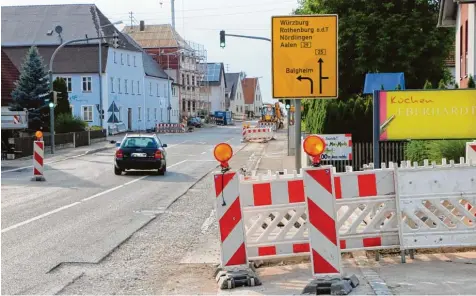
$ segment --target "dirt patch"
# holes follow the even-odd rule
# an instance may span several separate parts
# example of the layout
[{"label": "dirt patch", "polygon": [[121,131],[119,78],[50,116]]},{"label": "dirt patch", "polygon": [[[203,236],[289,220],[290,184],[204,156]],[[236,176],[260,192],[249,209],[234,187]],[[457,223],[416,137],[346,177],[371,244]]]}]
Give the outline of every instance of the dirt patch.
[{"label": "dirt patch", "polygon": [[159,294],[166,295],[175,295],[198,294],[212,294],[216,295],[218,286],[216,280],[215,282],[214,274],[216,270],[216,265],[212,264],[178,264],[176,267],[170,270],[169,279],[163,288],[162,292]]},{"label": "dirt patch", "polygon": [[[472,252],[476,251],[476,247],[446,247],[444,248],[419,249],[414,250],[414,255],[421,254],[426,254],[447,253],[453,253]],[[386,250],[379,250],[378,253],[382,256],[391,256],[400,255],[400,249],[388,249]],[[366,251],[366,255],[370,258],[374,258],[377,251]]]}]

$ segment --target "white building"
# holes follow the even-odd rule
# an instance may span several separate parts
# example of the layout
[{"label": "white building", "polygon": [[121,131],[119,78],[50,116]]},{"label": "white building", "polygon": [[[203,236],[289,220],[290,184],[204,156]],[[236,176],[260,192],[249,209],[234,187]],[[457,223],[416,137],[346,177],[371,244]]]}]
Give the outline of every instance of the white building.
[{"label": "white building", "polygon": [[245,101],[245,112],[248,118],[260,117],[261,108],[263,104],[260,88],[259,82],[258,78],[244,78],[242,81],[242,85]]},{"label": "white building", "polygon": [[229,110],[233,112],[234,119],[244,119],[245,113],[245,103],[242,85],[241,81],[243,77],[243,73],[226,73],[225,77],[227,85],[226,92],[226,97],[230,104]]},{"label": "white building", "polygon": [[200,63],[201,67],[206,67],[206,71],[207,75],[204,77],[200,91],[201,100],[205,101],[210,103],[210,110],[209,110],[212,114],[216,111],[227,111],[227,108],[225,92],[227,85],[223,63],[208,63],[206,64],[201,64]]},{"label": "white building", "polygon": [[[37,46],[45,65],[49,64],[52,54],[56,47],[66,40],[81,39],[87,36],[93,38],[118,34],[118,49],[112,46],[111,39],[93,40],[86,42],[79,42],[62,48],[56,56],[53,65],[53,78],[60,77],[65,79],[68,89],[68,95],[73,115],[78,116],[92,126],[102,125],[103,129],[118,122],[124,122],[127,130],[141,130],[154,127],[157,122],[168,122],[167,108],[168,98],[168,89],[172,82],[157,63],[151,64],[151,60],[135,42],[128,36],[119,32],[94,4],[64,4],[58,5],[9,6],[2,8],[2,49],[12,61],[16,68],[20,68],[26,53],[32,45]],[[64,27],[61,35],[56,34],[54,29],[59,23]],[[99,42],[101,42],[101,53],[102,69],[99,69]],[[101,108],[105,115],[101,121]],[[28,34],[18,34],[18,32],[28,32]]]},{"label": "white building", "polygon": [[443,27],[456,27],[455,62],[455,79],[460,88],[467,88],[470,74],[474,78],[476,71],[476,0],[462,0],[458,1],[448,0],[441,0],[438,26]]}]

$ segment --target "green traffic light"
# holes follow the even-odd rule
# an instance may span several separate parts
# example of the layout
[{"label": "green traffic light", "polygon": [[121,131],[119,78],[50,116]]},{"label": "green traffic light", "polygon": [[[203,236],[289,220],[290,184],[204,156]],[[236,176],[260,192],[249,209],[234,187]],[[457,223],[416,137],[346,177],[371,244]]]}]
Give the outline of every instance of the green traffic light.
[{"label": "green traffic light", "polygon": [[220,43],[220,47],[223,48],[225,47],[225,43]]},{"label": "green traffic light", "polygon": [[49,105],[50,108],[53,108],[54,107],[54,103],[52,102],[50,102]]}]

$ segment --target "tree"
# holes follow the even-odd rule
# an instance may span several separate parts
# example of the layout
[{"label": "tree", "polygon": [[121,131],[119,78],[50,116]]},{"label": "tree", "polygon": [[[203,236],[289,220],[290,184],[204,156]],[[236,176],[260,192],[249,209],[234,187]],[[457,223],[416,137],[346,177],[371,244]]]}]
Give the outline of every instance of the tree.
[{"label": "tree", "polygon": [[339,97],[345,100],[362,92],[366,72],[405,72],[406,89],[419,89],[427,78],[435,84],[441,79],[448,80],[450,76],[444,65],[444,61],[448,56],[453,45],[454,35],[454,29],[437,28],[439,5],[439,1],[433,0],[409,1],[411,0],[396,1],[365,0],[302,0],[295,14],[339,14],[339,80],[346,82],[339,84]]},{"label": "tree", "polygon": [[15,84],[15,88],[12,93],[13,102],[10,109],[16,111],[25,109],[29,109],[29,127],[32,129],[39,129],[43,126],[43,122],[47,122],[48,112],[47,108],[45,108],[45,101],[48,97],[49,89],[47,74],[44,67],[42,58],[39,54],[38,49],[33,45],[28,51],[21,67],[19,80]]},{"label": "tree", "polygon": [[476,88],[476,85],[474,79],[472,75],[470,75],[469,78],[468,84],[468,88]]},{"label": "tree", "polygon": [[59,114],[71,114],[70,104],[68,98],[68,91],[66,83],[64,79],[59,77],[58,76],[53,83],[53,87],[54,91],[58,92],[57,97],[57,104],[55,108],[55,118],[57,118]]}]

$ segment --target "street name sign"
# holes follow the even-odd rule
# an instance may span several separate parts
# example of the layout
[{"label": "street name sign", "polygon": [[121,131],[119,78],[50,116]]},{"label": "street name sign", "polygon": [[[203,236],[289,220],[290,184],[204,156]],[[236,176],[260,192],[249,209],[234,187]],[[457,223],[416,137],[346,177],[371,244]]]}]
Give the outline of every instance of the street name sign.
[{"label": "street name sign", "polygon": [[298,15],[296,16],[272,16],[272,56],[273,98],[338,98],[338,15]]}]

